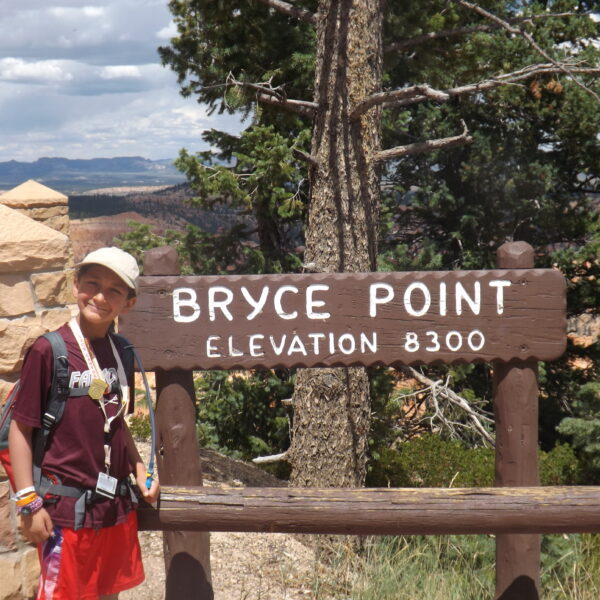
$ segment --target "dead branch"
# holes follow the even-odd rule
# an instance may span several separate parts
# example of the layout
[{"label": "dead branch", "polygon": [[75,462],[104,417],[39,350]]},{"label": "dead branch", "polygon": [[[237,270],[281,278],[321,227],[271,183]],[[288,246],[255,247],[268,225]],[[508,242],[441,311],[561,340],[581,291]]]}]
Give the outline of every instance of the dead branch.
[{"label": "dead branch", "polygon": [[276,10],[281,13],[315,25],[317,21],[317,15],[305,9],[297,7],[290,3],[279,0],[260,0],[258,1]]},{"label": "dead branch", "polygon": [[350,115],[350,120],[354,121],[371,108],[378,105],[386,107],[396,105],[407,99],[421,98],[433,100],[439,102],[446,102],[450,97],[447,92],[436,90],[425,84],[407,87],[397,90],[376,93],[369,96],[357,105]]},{"label": "dead branch", "polygon": [[454,0],[454,2],[480,15],[496,24],[510,33],[521,37],[527,41],[534,50],[540,54],[543,58],[551,63],[567,76],[573,80],[576,85],[591,95],[600,103],[600,97],[592,90],[580,81],[570,69],[562,62],[556,60],[545,51],[535,40],[531,34],[524,30],[513,26],[507,21],[497,16],[481,7],[466,0]]},{"label": "dead branch", "polygon": [[317,108],[317,104],[312,102],[296,100],[292,100],[285,98],[279,98],[273,95],[259,93],[257,96],[257,100],[262,103],[274,105],[309,118],[312,118]]},{"label": "dead branch", "polygon": [[[449,388],[448,382],[435,381],[410,366],[401,366],[400,369],[408,376],[415,379],[421,384],[426,386],[425,390],[421,389],[417,393],[427,392],[435,413],[427,419],[439,422],[452,433],[455,433],[457,428],[468,428],[474,430],[480,437],[484,445],[494,446],[495,442],[493,435],[485,428],[484,423],[492,424],[494,420],[480,410],[476,410],[468,401]],[[449,419],[439,402],[439,396],[465,414],[471,426]]]},{"label": "dead branch", "polygon": [[552,63],[541,63],[528,66],[513,72],[498,75],[498,76],[444,90],[436,90],[426,85],[412,86],[398,90],[373,94],[358,104],[351,114],[351,119],[356,119],[362,114],[374,106],[380,106],[384,108],[392,108],[412,105],[431,100],[438,102],[445,102],[452,98],[486,91],[506,85],[513,85],[538,76],[564,73],[564,67],[568,68],[570,74],[577,74],[600,75],[600,67],[576,66],[581,63],[565,63],[561,66],[557,66]]},{"label": "dead branch", "polygon": [[317,104],[313,102],[290,99],[288,99],[282,86],[273,87],[271,80],[259,83],[245,82],[237,80],[231,71],[226,78],[226,86],[233,86],[248,89],[257,92],[257,101],[274,105],[291,111],[306,117],[312,118],[317,108]]},{"label": "dead branch", "polygon": [[256,464],[269,464],[283,461],[287,461],[288,451],[275,455],[265,456],[253,458],[252,462]]},{"label": "dead branch", "polygon": [[319,168],[320,165],[318,161],[314,156],[303,151],[293,146],[292,150],[292,154],[297,158],[306,162],[315,168]]},{"label": "dead branch", "polygon": [[[437,32],[429,32],[421,35],[391,43],[384,48],[384,52],[389,53],[389,52],[402,50],[435,40],[443,39],[451,37],[467,35],[473,33],[493,31],[502,27],[497,23],[489,23],[439,31]],[[532,22],[537,20],[553,18],[564,18],[574,16],[586,16],[590,13],[564,12],[562,13],[551,13],[511,18],[506,21],[512,25],[525,22]]]},{"label": "dead branch", "polygon": [[379,162],[400,157],[417,154],[464,145],[471,143],[473,139],[469,134],[465,123],[463,121],[463,133],[457,136],[424,141],[397,147],[381,151],[375,154],[374,161]]}]

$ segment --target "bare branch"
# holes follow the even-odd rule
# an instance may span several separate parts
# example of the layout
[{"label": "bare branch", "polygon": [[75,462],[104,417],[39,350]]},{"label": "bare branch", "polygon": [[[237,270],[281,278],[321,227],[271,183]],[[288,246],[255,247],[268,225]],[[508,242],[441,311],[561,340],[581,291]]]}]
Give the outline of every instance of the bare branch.
[{"label": "bare branch", "polygon": [[[500,29],[501,25],[497,23],[492,23],[488,24],[482,24],[434,32],[429,32],[415,37],[397,41],[386,46],[384,52],[389,52],[402,50],[435,40],[481,32],[486,32]],[[550,13],[537,15],[533,15],[526,17],[518,17],[507,20],[508,23],[513,24],[551,18],[564,18],[574,16],[585,16],[590,13],[565,12],[561,13]]]},{"label": "bare branch", "polygon": [[464,145],[471,143],[473,139],[469,134],[465,123],[463,122],[464,129],[462,134],[456,136],[425,141],[411,144],[404,146],[400,146],[378,152],[374,157],[374,161],[379,162],[400,157],[417,154]]},{"label": "bare branch", "polygon": [[556,60],[551,56],[536,42],[531,34],[524,30],[513,26],[505,20],[484,9],[478,5],[464,0],[453,0],[458,4],[480,15],[496,24],[510,33],[524,38],[536,52],[572,79],[576,85],[591,95],[600,103],[600,96],[580,81],[574,74],[564,63]]},{"label": "bare branch", "polygon": [[295,157],[308,163],[315,168],[319,168],[320,164],[315,157],[295,147],[292,148],[292,153]]},{"label": "bare branch", "polygon": [[378,105],[389,106],[397,105],[407,99],[419,98],[428,99],[440,102],[445,102],[450,98],[447,92],[443,92],[432,88],[426,84],[423,84],[386,92],[379,92],[369,96],[355,107],[350,116],[350,120],[355,120],[374,106]]},{"label": "bare branch", "polygon": [[312,118],[317,108],[317,104],[313,102],[285,99],[287,98],[278,98],[277,96],[261,93],[257,95],[257,100],[262,103],[274,105],[309,118]]},{"label": "bare branch", "polygon": [[290,3],[279,0],[257,0],[260,2],[276,10],[281,13],[315,25],[317,21],[317,15],[305,9],[297,7]]},{"label": "bare branch", "polygon": [[226,81],[227,85],[231,85],[256,91],[258,101],[264,103],[272,104],[291,111],[306,117],[312,118],[317,107],[317,103],[298,100],[288,99],[282,87],[273,87],[270,81],[258,83],[244,82],[237,80],[233,74],[229,73]]},{"label": "bare branch", "polygon": [[252,462],[256,464],[267,464],[284,461],[287,461],[287,457],[288,453],[286,452],[275,455],[258,457],[252,459]]},{"label": "bare branch", "polygon": [[413,368],[409,366],[403,366],[399,368],[408,376],[415,379],[420,383],[426,386],[431,393],[431,400],[435,410],[432,418],[440,420],[451,426],[456,426],[460,424],[450,421],[444,416],[438,402],[439,395],[464,413],[472,424],[472,428],[476,431],[486,445],[494,446],[495,442],[494,438],[482,423],[493,423],[492,419],[482,412],[474,409],[466,399],[459,395],[448,387],[448,382],[434,381]]},{"label": "bare branch", "polygon": [[[374,106],[380,105],[384,108],[407,106],[430,100],[438,102],[444,102],[454,97],[484,92],[505,85],[515,84],[537,76],[564,73],[564,67],[545,63],[527,66],[517,71],[500,75],[474,83],[467,84],[444,90],[436,90],[426,85],[413,86],[389,92],[382,92],[371,95],[358,105],[351,114],[351,118],[355,119]],[[565,63],[571,74],[579,74],[600,75],[600,67],[583,67]]]}]

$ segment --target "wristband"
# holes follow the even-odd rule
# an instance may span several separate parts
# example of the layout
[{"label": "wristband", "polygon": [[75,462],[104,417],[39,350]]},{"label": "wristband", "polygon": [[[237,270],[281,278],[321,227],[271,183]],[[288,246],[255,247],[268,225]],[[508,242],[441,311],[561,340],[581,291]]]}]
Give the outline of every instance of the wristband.
[{"label": "wristband", "polygon": [[17,506],[16,509],[17,515],[21,515],[25,516],[27,515],[31,515],[39,511],[43,506],[43,499],[37,495],[34,500],[23,506]]},{"label": "wristband", "polygon": [[24,497],[29,494],[36,491],[34,486],[30,486],[20,490],[15,493],[15,498],[19,499]]},{"label": "wristband", "polygon": [[37,493],[33,492],[23,497],[16,500],[16,506],[19,507],[23,507],[31,503],[37,499],[38,497]]}]

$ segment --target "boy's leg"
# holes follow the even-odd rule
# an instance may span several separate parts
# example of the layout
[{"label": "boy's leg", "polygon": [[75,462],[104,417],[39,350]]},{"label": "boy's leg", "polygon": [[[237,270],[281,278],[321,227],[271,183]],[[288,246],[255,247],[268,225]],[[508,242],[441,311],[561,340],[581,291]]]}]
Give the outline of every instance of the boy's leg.
[{"label": "boy's leg", "polygon": [[38,596],[38,600],[75,600],[94,597],[104,600],[117,600],[119,591],[140,585],[144,578],[139,545],[137,538],[137,516],[133,510],[125,523],[98,530],[87,528],[76,531],[55,526],[55,535],[44,543],[40,550],[40,558],[42,574]]}]

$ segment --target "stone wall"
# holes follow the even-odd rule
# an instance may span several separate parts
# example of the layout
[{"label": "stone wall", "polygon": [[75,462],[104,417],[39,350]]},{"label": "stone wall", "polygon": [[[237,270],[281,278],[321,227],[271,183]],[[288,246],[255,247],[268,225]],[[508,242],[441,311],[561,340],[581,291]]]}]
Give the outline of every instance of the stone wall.
[{"label": "stone wall", "polygon": [[[0,196],[0,404],[2,404],[19,375],[25,353],[30,344],[41,334],[57,328],[71,317],[73,306],[72,288],[73,264],[68,219],[68,198],[34,181],[29,181]],[[9,499],[9,484],[0,466],[0,583],[0,600],[33,599],[39,571],[36,550],[18,534],[13,504]]]}]

